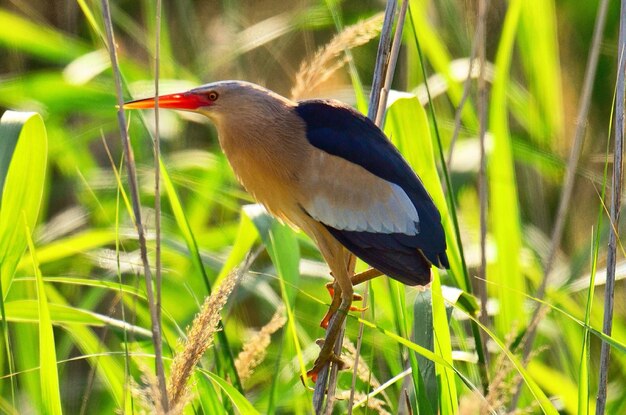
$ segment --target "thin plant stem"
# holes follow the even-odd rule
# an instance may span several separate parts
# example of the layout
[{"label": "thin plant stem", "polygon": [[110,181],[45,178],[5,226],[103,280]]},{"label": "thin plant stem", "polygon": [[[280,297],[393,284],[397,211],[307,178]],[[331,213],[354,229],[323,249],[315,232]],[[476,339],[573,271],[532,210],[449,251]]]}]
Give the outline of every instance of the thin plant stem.
[{"label": "thin plant stem", "polygon": [[[161,200],[160,177],[160,131],[159,90],[160,68],[160,46],[161,24],[161,0],[156,0],[156,14],[155,18],[156,22],[155,35],[155,56],[154,60],[155,68],[155,79],[154,83],[155,87],[155,133],[153,142],[154,160],[154,185],[155,199],[154,203],[155,209],[155,253],[156,311],[156,318],[160,326],[161,323],[162,305],[161,303],[162,293],[161,235]],[[162,394],[161,399],[161,404],[166,413],[169,409],[168,394]],[[162,367],[160,373],[164,374],[164,370]],[[165,384],[164,378],[162,383]]]},{"label": "thin plant stem", "polygon": [[402,34],[408,6],[408,1],[404,0],[401,5],[398,17],[388,64],[385,75],[384,83],[381,88],[379,102],[379,104],[376,110],[376,116],[373,120],[378,127],[382,129],[383,119],[386,109],[386,105],[390,88],[393,80],[396,65],[402,40]]},{"label": "thin plant stem", "polygon": [[[601,46],[602,39],[607,17],[608,0],[602,0],[599,6],[595,21],[593,34],[585,72],[582,91],[576,121],[576,128],[572,146],[569,157],[560,199],[547,257],[544,262],[543,277],[535,298],[544,299],[549,276],[552,270],[558,249],[560,245],[577,174],[578,164],[584,141],[588,116]],[[531,325],[531,329],[527,334],[521,361],[526,361],[531,352],[538,325]],[[543,305],[538,303],[532,314],[530,321],[535,321],[542,311]],[[512,401],[510,408],[514,408],[517,404],[522,391],[519,387]]]},{"label": "thin plant stem", "polygon": [[[462,113],[470,93],[470,85],[472,80],[473,70],[476,58],[478,43],[475,42],[471,51],[467,76],[464,82],[463,91],[459,104],[455,112],[454,126],[452,136],[450,142],[446,161],[448,165],[451,165],[455,147],[461,128],[461,119]],[[478,33],[480,22],[475,31],[474,38],[478,40],[479,33]],[[424,81],[428,83],[428,80]]]},{"label": "thin plant stem", "polygon": [[108,47],[115,84],[116,94],[118,105],[117,118],[127,166],[128,178],[132,202],[134,221],[137,230],[141,259],[143,264],[146,289],[151,320],[152,339],[155,353],[155,363],[159,389],[163,398],[167,400],[167,395],[163,364],[161,337],[161,328],[157,313],[152,283],[152,275],[147,255],[147,249],[144,228],[142,222],[137,178],[133,152],[130,144],[123,107],[122,82],[115,47],[115,41],[109,4],[108,0],[102,0],[102,9],[106,31]]},{"label": "thin plant stem", "polygon": [[[370,110],[368,115],[375,123],[378,127],[382,128],[382,123],[386,109],[389,90],[390,90],[402,41],[402,35],[408,7],[408,0],[404,0],[401,5],[395,32],[391,48],[389,63],[386,72],[384,82],[381,88],[379,100],[374,102],[376,96],[373,89],[370,99]],[[356,382],[360,357],[364,327],[363,323],[360,321],[355,355],[350,394],[348,405],[348,415],[352,414],[356,388]],[[364,319],[366,310],[370,284],[367,280],[364,290],[362,316]],[[373,114],[375,118],[371,118]],[[372,108],[376,109],[373,112]]]},{"label": "thin plant stem", "polygon": [[[617,87],[615,110],[615,134],[611,205],[610,209],[611,229],[609,236],[607,262],[607,273],[604,297],[605,301],[603,327],[603,331],[607,336],[611,336],[614,302],[615,269],[616,267],[618,230],[621,205],[623,170],[624,119],[626,64],[623,54],[626,48],[626,0],[622,0],[620,12],[620,23],[618,49]],[[596,408],[596,415],[604,414],[607,400],[607,382],[610,358],[610,344],[603,342],[601,348],[598,393]]]},{"label": "thin plant stem", "polygon": [[[386,6],[384,19],[380,37],[370,99],[370,103],[368,111],[368,118],[375,120],[378,112],[380,101],[381,91],[386,75],[391,49],[391,34],[396,11],[396,0],[388,0]],[[316,414],[321,414],[324,407],[324,399],[330,371],[330,363],[323,366],[318,375],[313,395],[313,406]],[[343,341],[343,329],[342,329],[336,344],[342,345]],[[332,412],[333,401],[325,407]],[[365,290],[369,290],[369,284],[367,284]],[[338,370],[335,364],[335,370]],[[334,388],[334,385],[328,388]],[[355,263],[352,259],[351,263]]]},{"label": "thin plant stem", "polygon": [[[487,83],[485,78],[486,50],[486,15],[489,5],[489,0],[479,0],[478,10],[476,46],[479,65],[478,88],[479,135],[480,149],[480,162],[478,176],[479,195],[480,205],[480,264],[478,285],[478,289],[481,302],[480,320],[483,325],[488,326],[489,317],[487,311],[487,303],[488,299],[486,281],[486,271],[487,267],[486,252],[487,222],[487,205],[488,203],[486,169],[485,141],[487,122]],[[486,351],[486,336],[482,332],[480,338],[483,349]],[[489,365],[489,355],[485,351],[485,366]],[[470,75],[472,69],[470,63]],[[485,389],[484,393],[488,393]]]},{"label": "thin plant stem", "polygon": [[377,59],[373,79],[368,112],[368,118],[375,121],[379,106],[381,90],[386,74],[386,69],[389,62],[389,56],[391,52],[391,35],[393,23],[396,11],[396,1],[392,0],[388,0],[386,7],[384,20],[377,52]]}]

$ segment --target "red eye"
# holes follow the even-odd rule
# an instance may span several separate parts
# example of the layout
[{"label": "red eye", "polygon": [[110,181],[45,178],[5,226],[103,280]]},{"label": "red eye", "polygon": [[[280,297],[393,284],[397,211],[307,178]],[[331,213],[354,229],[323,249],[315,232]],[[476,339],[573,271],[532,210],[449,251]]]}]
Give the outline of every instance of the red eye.
[{"label": "red eye", "polygon": [[207,95],[208,99],[212,101],[216,101],[218,97],[219,96],[217,92],[213,91],[209,91]]}]

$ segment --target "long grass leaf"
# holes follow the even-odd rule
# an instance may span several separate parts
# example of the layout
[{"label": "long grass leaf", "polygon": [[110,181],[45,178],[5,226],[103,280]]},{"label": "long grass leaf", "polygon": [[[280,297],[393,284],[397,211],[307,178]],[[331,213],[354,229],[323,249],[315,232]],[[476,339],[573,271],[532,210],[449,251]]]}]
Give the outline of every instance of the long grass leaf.
[{"label": "long grass leaf", "polygon": [[[435,369],[435,363],[421,356],[418,356],[415,363],[412,362],[414,354],[410,355],[413,381],[417,397],[417,405],[420,414],[428,415],[429,414],[437,413],[439,398],[437,380]],[[413,334],[415,339],[415,343],[434,351],[433,307],[432,304],[432,294],[431,289],[423,292],[419,292],[414,303],[414,315],[418,318],[414,318]]]},{"label": "long grass leaf", "polygon": [[[511,136],[508,125],[507,92],[514,44],[523,1],[514,0],[509,3],[495,63],[495,71],[490,108],[490,128],[494,137],[493,149],[488,161],[488,172],[490,203],[489,218],[497,249],[497,255],[494,271],[489,273],[492,280],[498,282],[497,287],[508,286],[519,292],[524,292],[524,280],[521,272],[519,260],[522,242],[517,189],[511,145]],[[497,329],[500,334],[508,333],[515,324],[523,324],[526,320],[521,295],[496,289],[495,297],[499,300],[500,310],[495,319]]]},{"label": "long grass leaf", "polygon": [[34,56],[37,56],[55,62],[66,63],[82,54],[86,53],[89,49],[84,43],[63,33],[48,25],[26,19],[19,15],[8,11],[4,9],[0,9],[0,45],[7,47],[24,51]]},{"label": "long grass leaf", "polygon": [[[441,282],[437,272],[433,279],[431,288],[432,296],[433,319],[434,339],[434,352],[439,355],[453,367],[452,352],[452,348],[450,336],[450,327],[441,288]],[[441,414],[454,414],[458,413],[458,401],[457,390],[455,381],[454,372],[448,368],[437,365],[436,368],[439,384],[439,397]]]},{"label": "long grass leaf", "polygon": [[300,255],[299,248],[293,231],[284,225],[280,224],[274,219],[258,204],[244,206],[244,212],[252,221],[255,225],[259,234],[278,273],[282,299],[285,305],[287,317],[287,325],[298,361],[302,378],[306,380],[306,368],[297,329],[297,323],[294,316],[295,299],[297,283],[299,279],[299,265]]},{"label": "long grass leaf", "polygon": [[62,410],[59,383],[54,333],[43,279],[37,260],[35,248],[31,236],[31,232],[28,226],[26,217],[24,214],[24,227],[26,237],[33,263],[36,280],[38,302],[39,344],[40,377],[43,411],[46,414],[62,414]]},{"label": "long grass leaf", "polygon": [[[195,267],[202,277],[208,295],[212,294],[212,286],[202,260],[196,238],[188,222],[185,211],[179,198],[163,160],[160,160],[161,177],[163,181],[165,191],[179,229],[183,236],[191,256],[191,260]],[[244,391],[235,368],[234,360],[225,331],[221,327],[222,323],[220,321],[217,336],[218,342],[222,348],[223,353],[218,353],[216,362],[220,367],[221,371],[222,361],[226,364],[226,369],[234,381],[236,386],[239,391]]]},{"label": "long grass leaf", "polygon": [[43,192],[47,160],[47,136],[42,117],[35,113],[20,113],[12,111],[6,111],[0,120],[0,258],[2,295],[5,299],[10,288],[15,269],[27,246],[26,238],[21,227],[16,225],[22,222],[25,215],[28,228],[32,229],[37,221]]},{"label": "long grass leaf", "polygon": [[528,78],[529,88],[533,99],[528,102],[538,108],[528,111],[529,114],[536,114],[529,124],[531,137],[538,143],[545,147],[556,141],[562,136],[564,128],[564,119],[562,98],[558,41],[556,26],[556,12],[553,0],[542,0],[522,3],[518,41],[521,60]]},{"label": "long grass leaf", "polygon": [[241,414],[247,414],[254,415],[259,413],[246,398],[235,388],[229,383],[215,374],[209,371],[201,370],[202,373],[226,393],[229,398],[234,406]]},{"label": "long grass leaf", "polygon": [[[47,159],[47,134],[42,118],[37,113],[25,113],[6,111],[0,119],[0,317],[2,317],[2,329],[9,371],[13,373],[16,367],[14,363],[15,358],[10,340],[5,301],[10,290],[17,265],[23,255],[27,245],[26,237],[20,224],[25,218],[27,226],[31,229],[35,226],[39,213],[43,193]],[[17,327],[15,335],[25,334],[24,340],[34,334],[34,330],[28,327]],[[36,354],[25,352],[18,354],[22,363],[29,365]],[[35,388],[35,378],[27,375],[26,384]],[[12,377],[10,387],[12,400],[15,400],[15,385]]]},{"label": "long grass leaf", "polygon": [[552,403],[545,394],[543,390],[539,387],[533,378],[524,367],[522,363],[508,348],[501,339],[498,338],[496,334],[480,323],[477,318],[470,314],[465,314],[471,319],[476,322],[479,326],[497,345],[513,365],[520,375],[540,406],[543,413],[548,414],[557,415],[558,412]]},{"label": "long grass leaf", "polygon": [[[420,40],[421,45],[423,46],[424,54],[433,68],[434,72],[442,75],[448,84],[447,93],[454,105],[458,106],[461,101],[463,93],[461,83],[453,79],[451,72],[451,54],[443,41],[427,17],[429,13],[427,9],[429,5],[429,1],[425,0],[410,0],[410,7],[411,13],[409,13],[411,24]],[[478,131],[478,119],[473,106],[469,101],[464,107],[462,114],[462,120],[467,127],[474,131]],[[416,69],[415,72],[420,73]]]}]

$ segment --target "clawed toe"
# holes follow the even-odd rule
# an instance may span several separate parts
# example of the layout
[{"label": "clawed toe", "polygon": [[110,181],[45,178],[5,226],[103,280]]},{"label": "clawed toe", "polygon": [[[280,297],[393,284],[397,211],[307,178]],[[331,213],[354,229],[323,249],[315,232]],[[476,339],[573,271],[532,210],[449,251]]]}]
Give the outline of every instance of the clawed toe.
[{"label": "clawed toe", "polygon": [[317,381],[318,374],[321,370],[327,363],[331,362],[339,366],[339,370],[343,370],[346,365],[344,361],[338,356],[334,353],[330,353],[328,356],[324,356],[320,355],[316,360],[312,369],[308,370],[306,374],[313,382]]}]

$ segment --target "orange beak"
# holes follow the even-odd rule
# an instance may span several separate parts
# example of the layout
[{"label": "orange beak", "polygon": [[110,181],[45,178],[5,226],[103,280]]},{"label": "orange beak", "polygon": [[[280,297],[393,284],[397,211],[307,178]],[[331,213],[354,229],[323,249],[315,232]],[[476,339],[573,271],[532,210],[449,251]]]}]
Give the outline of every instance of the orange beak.
[{"label": "orange beak", "polygon": [[[179,93],[159,96],[158,99],[160,108],[176,109],[183,110],[195,110],[201,107],[211,105],[214,103],[203,95],[198,94],[191,92],[187,92],[183,93]],[[127,102],[123,106],[124,109],[152,109],[156,107],[155,98],[148,98]]]}]

